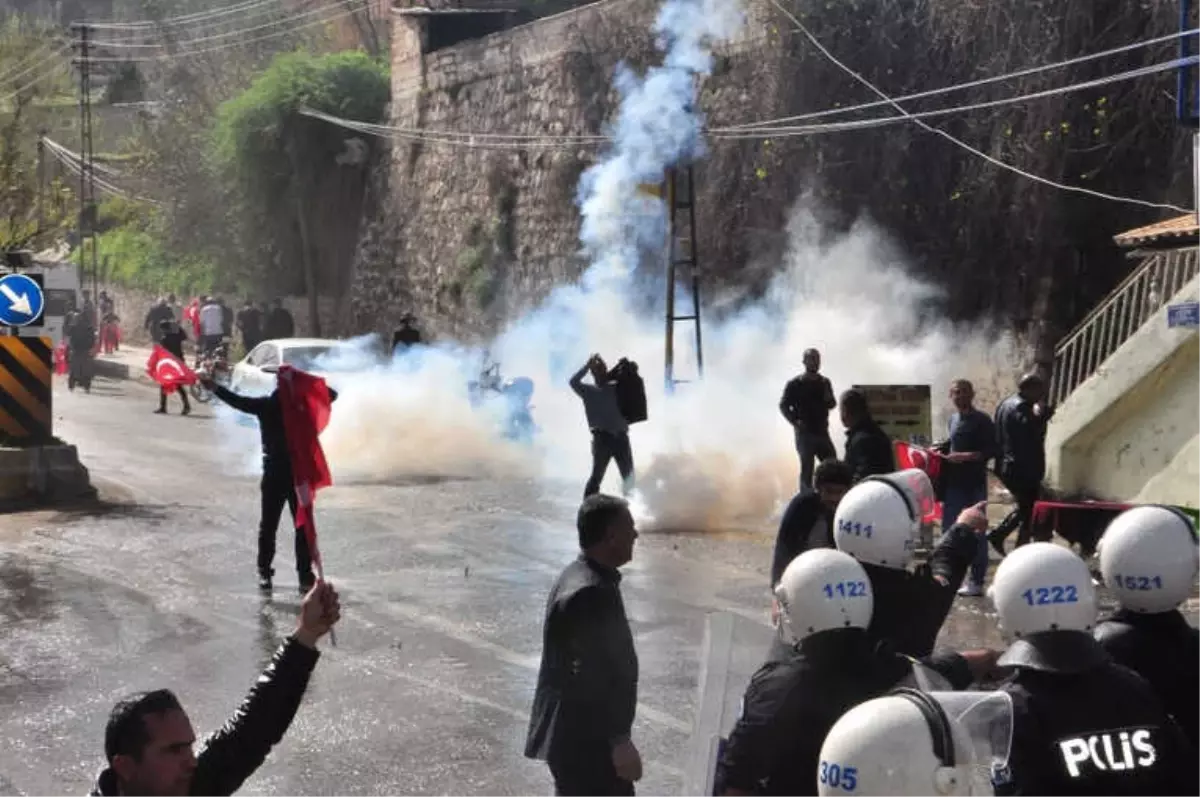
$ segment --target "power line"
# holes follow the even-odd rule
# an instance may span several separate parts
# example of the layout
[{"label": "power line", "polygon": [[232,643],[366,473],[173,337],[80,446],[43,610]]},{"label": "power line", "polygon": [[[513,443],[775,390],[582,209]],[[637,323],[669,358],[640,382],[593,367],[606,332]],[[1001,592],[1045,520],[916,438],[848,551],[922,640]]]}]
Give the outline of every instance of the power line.
[{"label": "power line", "polygon": [[99,62],[126,63],[131,62],[148,62],[174,59],[204,54],[257,43],[288,35],[297,31],[329,23],[353,14],[367,7],[368,0],[351,0],[359,4],[326,18],[311,21],[301,25],[297,25],[269,34],[242,41],[236,41],[211,47],[193,50],[184,50],[174,53],[164,53],[153,55],[118,57],[94,57],[90,60],[94,63]]},{"label": "power line", "polygon": [[[273,28],[293,21],[326,13],[346,6],[351,3],[362,3],[366,0],[338,0],[335,3],[292,15],[257,26],[202,37],[176,40],[173,44],[190,46],[196,44],[239,36],[261,30]],[[163,48],[164,44],[139,44],[120,42],[108,42],[98,41],[93,43],[106,48],[119,49],[128,49]]]},{"label": "power line", "polygon": [[772,137],[786,137],[873,128],[910,120],[936,117],[990,108],[1086,90],[1177,69],[1181,67],[1200,64],[1200,56],[1189,57],[1147,66],[1105,77],[1017,96],[953,107],[851,121],[802,126],[786,126],[749,128],[738,126],[710,129],[715,138],[740,139]]},{"label": "power line", "polygon": [[[1189,31],[1179,32],[1053,63],[1029,68],[941,88],[893,98],[895,102],[906,102],[978,87],[1113,56],[1142,48],[1173,41],[1184,36],[1200,34],[1200,27]],[[827,109],[819,111],[731,126],[727,129],[747,129],[787,122],[800,121],[860,111],[888,105],[887,101],[879,100],[847,107]]]},{"label": "power line", "polygon": [[[31,88],[43,80],[55,74],[60,69],[70,65],[65,59],[50,69],[27,82],[23,85],[0,98],[0,104],[5,103]],[[54,54],[56,56],[65,56],[66,51],[64,50]],[[46,59],[43,63],[51,59]]]},{"label": "power line", "polygon": [[[50,54],[45,58],[33,65],[23,70],[4,79],[3,82],[13,81],[37,69],[55,59],[66,55],[71,49],[70,45],[64,45],[60,49]],[[42,79],[43,75],[27,85],[32,85]],[[25,89],[19,89],[8,96],[13,96]]]},{"label": "power line", "polygon": [[192,24],[213,18],[234,14],[254,8],[278,2],[278,0],[247,0],[227,7],[164,18],[160,20],[142,20],[127,22],[121,22],[113,21],[88,23],[95,29],[106,29],[119,30],[143,28],[152,28],[170,25],[175,26]]},{"label": "power line", "polygon": [[831,62],[870,90],[922,129],[940,136],[957,146],[995,165],[1039,183],[1063,190],[1079,193],[1107,200],[1186,213],[1197,212],[1173,204],[1161,203],[1114,195],[1057,182],[1025,171],[1013,165],[1000,160],[964,142],[941,129],[932,126],[919,119],[913,118],[909,112],[868,80],[840,61],[805,27],[801,21],[777,0],[769,0],[777,9],[791,20],[805,37]]}]

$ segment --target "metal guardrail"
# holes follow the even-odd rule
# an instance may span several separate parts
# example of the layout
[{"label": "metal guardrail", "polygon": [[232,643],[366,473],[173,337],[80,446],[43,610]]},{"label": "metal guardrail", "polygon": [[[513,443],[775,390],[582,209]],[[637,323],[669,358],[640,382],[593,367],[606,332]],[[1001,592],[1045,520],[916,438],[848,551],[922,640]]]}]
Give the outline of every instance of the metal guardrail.
[{"label": "metal guardrail", "polygon": [[1060,404],[1081,384],[1096,372],[1099,367],[1160,308],[1170,302],[1197,274],[1200,255],[1195,247],[1152,253],[1118,286],[1070,333],[1056,347],[1050,387],[1050,402]]}]

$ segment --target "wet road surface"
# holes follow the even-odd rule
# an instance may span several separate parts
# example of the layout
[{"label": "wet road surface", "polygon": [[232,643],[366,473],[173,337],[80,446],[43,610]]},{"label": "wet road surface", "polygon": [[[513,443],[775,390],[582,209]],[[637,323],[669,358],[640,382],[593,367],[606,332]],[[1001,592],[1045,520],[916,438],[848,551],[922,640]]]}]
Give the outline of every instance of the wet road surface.
[{"label": "wet road surface", "polygon": [[[101,510],[0,515],[0,740],[0,793],[85,793],[102,763],[104,722],[113,702],[132,691],[168,686],[178,693],[200,734],[217,727],[238,703],[280,641],[294,628],[298,602],[288,518],[279,533],[274,596],[266,600],[256,588],[254,564],[258,502],[257,482],[230,465],[213,444],[218,427],[203,405],[192,417],[153,415],[157,393],[141,384],[98,380],[90,396],[56,390],[56,433],[76,446],[110,506]],[[521,757],[538,662],[545,595],[559,571],[577,552],[573,521],[578,485],[564,485],[559,493],[532,482],[444,481],[438,483],[335,486],[321,493],[317,508],[322,554],[344,604],[336,649],[326,641],[306,699],[288,735],[241,794],[544,794],[553,791],[545,766]],[[698,534],[643,533],[622,585],[640,656],[641,686],[635,738],[646,763],[642,794],[678,794],[687,762],[706,612],[725,611],[765,625],[771,536],[763,533]],[[966,647],[999,642],[980,600],[961,601],[944,641]]]}]

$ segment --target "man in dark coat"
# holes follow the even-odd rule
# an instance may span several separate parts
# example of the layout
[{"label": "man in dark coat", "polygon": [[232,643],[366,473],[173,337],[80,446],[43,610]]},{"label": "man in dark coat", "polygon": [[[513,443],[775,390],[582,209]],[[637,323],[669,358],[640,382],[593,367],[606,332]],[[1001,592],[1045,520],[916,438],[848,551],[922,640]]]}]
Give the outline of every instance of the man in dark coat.
[{"label": "man in dark coat", "polygon": [[[169,319],[160,323],[159,345],[183,362],[183,345],[187,338],[186,334],[178,323]],[[186,388],[180,385],[176,391],[180,395],[182,403],[181,415],[190,415],[190,405]],[[166,388],[160,385],[160,402],[159,407],[155,412],[159,414],[167,414],[167,394]]]},{"label": "man in dark coat", "polygon": [[630,736],[637,703],[638,661],[619,586],[621,575],[617,569],[631,560],[637,532],[626,501],[602,493],[585,498],[576,521],[582,554],[563,571],[549,594],[544,625],[543,651],[525,749],[526,757],[547,761],[558,795],[634,795],[633,783],[642,777],[641,757]]},{"label": "man in dark coat", "polygon": [[[288,506],[294,521],[297,507],[291,462],[278,387],[268,396],[250,397],[237,394],[218,384],[210,378],[202,377],[203,384],[224,402],[236,410],[256,417],[259,422],[263,456],[263,474],[261,484],[261,508],[257,563],[260,590],[271,590],[273,586],[273,562],[276,550],[276,536],[284,505]],[[296,528],[294,533],[295,559],[300,590],[303,595],[316,580],[311,570],[311,556],[304,528]],[[330,401],[337,400],[338,393],[329,387]]]},{"label": "man in dark coat", "polygon": [[1004,556],[1004,542],[1014,529],[1018,530],[1016,546],[1024,545],[1030,540],[1033,508],[1040,495],[1046,467],[1044,444],[1049,420],[1053,417],[1054,407],[1044,404],[1045,382],[1037,373],[1029,373],[1020,380],[1017,394],[1002,401],[995,411],[994,422],[996,432],[995,473],[1016,501],[1016,507],[989,535],[989,542],[999,555]]},{"label": "man in dark coat", "polygon": [[894,453],[891,439],[873,419],[864,393],[856,389],[849,389],[841,394],[839,408],[841,420],[847,431],[844,462],[850,469],[853,482],[857,483],[869,476],[887,474],[895,471]]},{"label": "man in dark coat", "polygon": [[273,301],[272,306],[266,317],[265,326],[265,339],[270,340],[289,338],[293,337],[295,333],[295,323],[292,315],[283,305],[282,300],[277,298]]},{"label": "man in dark coat", "polygon": [[394,333],[392,343],[392,354],[405,351],[413,346],[418,345],[423,341],[420,331],[415,326],[415,317],[407,313],[401,320],[401,325]]},{"label": "man in dark coat", "polygon": [[256,771],[288,729],[298,709],[319,656],[316,643],[340,620],[339,596],[332,586],[323,582],[312,589],[302,603],[297,631],[283,643],[233,716],[205,742],[198,756],[192,753],[195,737],[190,720],[175,695],[166,689],[139,694],[118,703],[111,712],[105,734],[105,752],[108,763],[89,795],[231,795]]},{"label": "man in dark coat", "polygon": [[814,463],[834,456],[834,448],[828,432],[828,413],[837,406],[830,380],[820,373],[820,355],[817,349],[808,349],[803,354],[804,373],[792,379],[786,384],[779,405],[780,412],[794,429],[795,444],[801,467],[800,486],[802,490],[812,489]]}]

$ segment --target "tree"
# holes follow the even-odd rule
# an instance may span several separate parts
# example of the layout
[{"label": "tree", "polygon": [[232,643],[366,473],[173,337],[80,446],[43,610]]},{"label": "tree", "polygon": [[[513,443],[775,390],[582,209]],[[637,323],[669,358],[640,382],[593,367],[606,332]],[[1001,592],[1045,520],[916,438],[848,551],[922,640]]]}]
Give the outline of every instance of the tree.
[{"label": "tree", "polygon": [[65,69],[66,59],[59,63],[44,61],[58,44],[50,30],[15,13],[0,24],[0,75],[7,76],[0,84],[0,249],[25,248],[60,235],[73,221],[69,191],[61,181],[48,179],[45,173],[40,173],[36,162],[38,131],[35,119],[40,103],[70,91],[69,75]]},{"label": "tree", "polygon": [[259,268],[292,291],[308,293],[311,323],[317,325],[317,292],[337,285],[342,267],[353,256],[354,234],[346,242],[345,229],[357,232],[367,174],[362,162],[344,166],[348,139],[364,137],[300,113],[306,108],[366,122],[381,122],[389,99],[389,78],[386,63],[359,51],[320,55],[297,52],[278,56],[247,90],[219,107],[213,138],[213,155],[230,189],[229,206],[236,209],[243,252],[256,254]]}]

